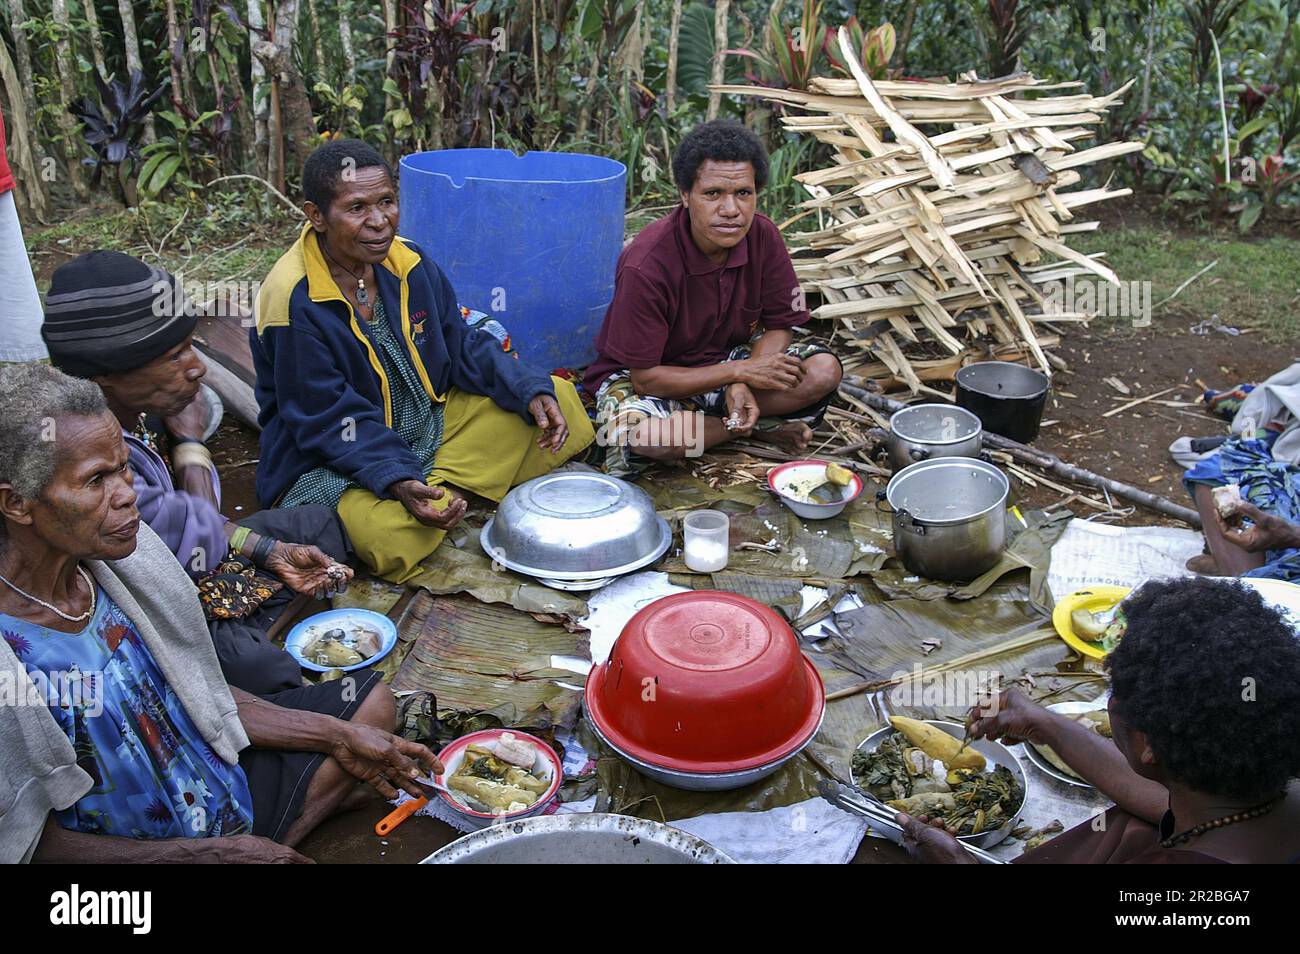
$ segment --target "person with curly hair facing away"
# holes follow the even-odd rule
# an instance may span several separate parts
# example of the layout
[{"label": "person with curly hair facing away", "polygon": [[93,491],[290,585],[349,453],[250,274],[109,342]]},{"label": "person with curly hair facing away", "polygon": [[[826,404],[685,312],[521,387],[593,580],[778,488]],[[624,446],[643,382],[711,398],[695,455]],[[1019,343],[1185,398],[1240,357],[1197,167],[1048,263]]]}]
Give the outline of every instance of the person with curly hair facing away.
[{"label": "person with curly hair facing away", "polygon": [[596,341],[597,357],[585,373],[584,388],[594,395],[607,473],[623,477],[635,476],[651,461],[669,461],[698,454],[735,437],[753,437],[795,453],[805,450],[841,380],[842,368],[837,357],[819,344],[794,343],[793,330],[811,318],[778,226],[756,210],[769,173],[767,153],[756,135],[733,120],[715,120],[696,127],[683,139],[673,157],[673,174],[682,202],[670,215],[647,226],[622,252],[616,270],[615,291]]},{"label": "person with curly hair facing away", "polygon": [[[1050,745],[1073,770],[1116,803],[1104,816],[1088,820],[1016,860],[1026,863],[1298,863],[1300,857],[1300,639],[1290,622],[1254,589],[1233,581],[1203,578],[1147,582],[1122,603],[1128,626],[1119,645],[1107,657],[1113,742],[1012,692],[1003,693],[996,710],[971,712],[971,736]],[[952,835],[927,818],[900,815],[905,845],[921,862],[973,863]]]}]

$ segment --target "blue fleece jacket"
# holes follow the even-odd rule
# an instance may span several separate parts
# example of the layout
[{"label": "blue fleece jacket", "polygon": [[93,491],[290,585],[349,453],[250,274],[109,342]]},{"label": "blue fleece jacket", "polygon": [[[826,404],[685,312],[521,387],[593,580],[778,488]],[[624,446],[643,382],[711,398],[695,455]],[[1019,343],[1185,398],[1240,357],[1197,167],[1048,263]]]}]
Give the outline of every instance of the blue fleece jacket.
[{"label": "blue fleece jacket", "polygon": [[[424,480],[421,462],[394,429],[390,386],[377,355],[357,316],[332,277],[309,224],[293,247],[277,262],[264,282],[258,298],[255,329],[250,332],[262,432],[255,491],[264,507],[273,506],[299,476],[318,465],[328,467],[383,498],[391,497],[387,488],[397,480]],[[457,299],[445,274],[412,243],[398,237],[384,262],[374,267],[375,279],[394,333],[405,344],[425,390],[435,402],[443,402],[452,387],[491,398],[501,407],[533,422],[526,405],[539,394],[555,395],[550,377],[507,354],[490,332],[468,328],[460,316]]]}]

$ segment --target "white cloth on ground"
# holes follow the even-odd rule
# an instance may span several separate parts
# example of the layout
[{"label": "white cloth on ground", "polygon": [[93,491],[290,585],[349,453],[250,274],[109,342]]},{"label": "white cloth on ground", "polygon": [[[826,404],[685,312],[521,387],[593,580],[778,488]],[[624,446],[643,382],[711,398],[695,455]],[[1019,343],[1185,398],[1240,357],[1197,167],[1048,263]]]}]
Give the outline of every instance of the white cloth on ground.
[{"label": "white cloth on ground", "polygon": [[1273,459],[1291,464],[1300,464],[1300,361],[1271,376],[1246,396],[1232,422],[1231,432],[1234,437],[1240,437],[1246,430],[1261,429],[1270,424],[1281,425],[1282,430],[1272,447]]}]

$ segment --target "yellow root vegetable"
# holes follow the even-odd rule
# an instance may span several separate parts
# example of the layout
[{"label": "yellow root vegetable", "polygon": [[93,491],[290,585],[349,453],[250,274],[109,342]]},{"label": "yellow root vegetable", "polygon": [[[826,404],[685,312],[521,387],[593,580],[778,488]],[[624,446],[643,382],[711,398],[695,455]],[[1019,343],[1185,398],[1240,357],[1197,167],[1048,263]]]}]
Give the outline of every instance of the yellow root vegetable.
[{"label": "yellow root vegetable", "polygon": [[852,472],[841,465],[831,462],[826,465],[825,479],[829,482],[841,486],[847,486],[852,481]]},{"label": "yellow root vegetable", "polygon": [[962,742],[937,727],[915,719],[895,716],[890,718],[891,725],[905,736],[909,742],[918,747],[932,758],[941,761],[949,768],[966,768],[983,772],[986,766],[986,761],[983,755],[969,745],[962,750]]},{"label": "yellow root vegetable", "polygon": [[1098,620],[1094,614],[1086,609],[1080,608],[1073,611],[1071,615],[1071,627],[1075,635],[1087,641],[1100,641],[1106,630],[1107,624]]}]

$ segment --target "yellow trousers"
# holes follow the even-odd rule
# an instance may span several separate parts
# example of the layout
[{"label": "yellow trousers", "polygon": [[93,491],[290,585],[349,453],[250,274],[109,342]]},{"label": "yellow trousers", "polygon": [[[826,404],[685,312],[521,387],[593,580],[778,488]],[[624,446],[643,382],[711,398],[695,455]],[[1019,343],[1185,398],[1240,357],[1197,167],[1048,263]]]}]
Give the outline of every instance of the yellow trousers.
[{"label": "yellow trousers", "polygon": [[[556,454],[538,447],[539,429],[498,406],[489,398],[452,388],[445,401],[442,442],[435,456],[435,466],[427,481],[430,486],[448,484],[499,503],[511,487],[548,473],[587,448],[595,439],[594,429],[571,382],[553,377],[557,400],[570,430],[562,448]],[[365,489],[355,488],[344,491],[337,509],[358,556],[373,573],[393,583],[403,583],[420,572],[419,563],[435,551],[446,535],[444,530],[420,524],[397,499],[381,499]],[[448,493],[432,504],[440,510],[451,504],[453,497]]]}]

